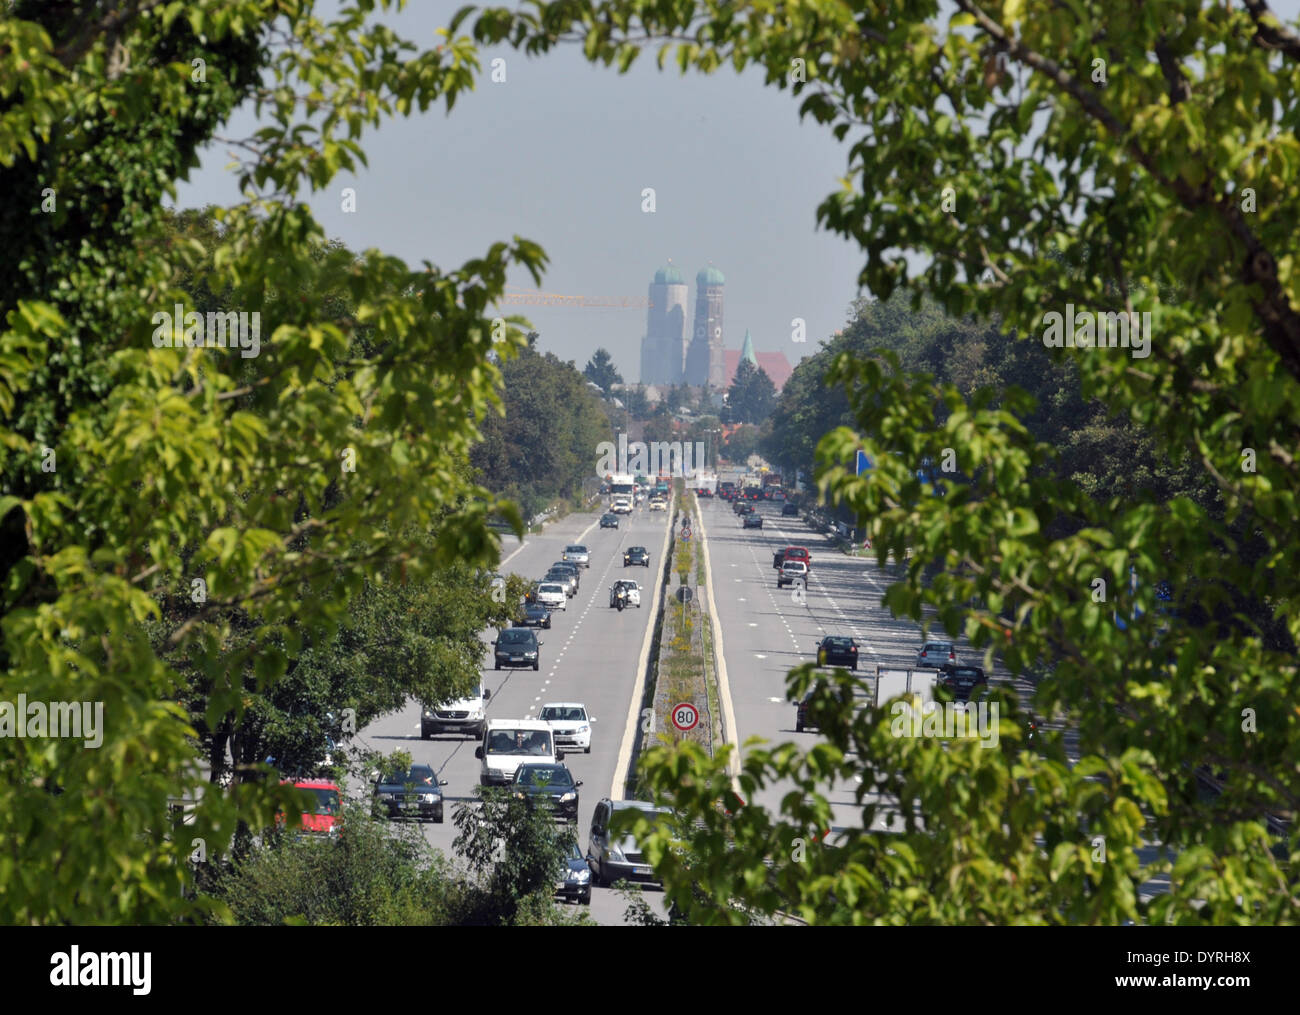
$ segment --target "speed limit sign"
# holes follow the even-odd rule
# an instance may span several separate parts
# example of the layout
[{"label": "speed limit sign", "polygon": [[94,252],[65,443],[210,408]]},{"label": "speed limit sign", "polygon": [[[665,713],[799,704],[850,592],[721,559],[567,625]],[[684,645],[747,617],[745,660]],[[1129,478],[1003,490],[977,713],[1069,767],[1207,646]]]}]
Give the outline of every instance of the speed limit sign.
[{"label": "speed limit sign", "polygon": [[674,706],[671,712],[671,722],[680,732],[687,732],[693,729],[699,722],[699,716],[698,709],[691,703],[681,703]]}]

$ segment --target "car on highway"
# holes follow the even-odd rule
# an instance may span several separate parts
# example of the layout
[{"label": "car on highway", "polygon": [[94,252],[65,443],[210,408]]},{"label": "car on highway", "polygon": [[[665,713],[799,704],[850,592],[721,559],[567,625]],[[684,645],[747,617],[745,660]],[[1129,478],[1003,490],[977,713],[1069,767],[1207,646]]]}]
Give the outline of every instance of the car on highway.
[{"label": "car on highway", "polygon": [[551,612],[540,603],[534,602],[525,604],[522,608],[519,615],[514,621],[514,626],[525,627],[537,627],[549,629],[551,625]]},{"label": "car on highway", "polygon": [[447,784],[447,780],[438,780],[432,766],[420,764],[411,766],[409,770],[389,771],[378,778],[374,786],[374,798],[379,808],[390,818],[413,817],[422,821],[430,818],[434,823],[442,823],[444,818],[443,796],[440,787]]},{"label": "car on highway", "polygon": [[579,795],[578,789],[582,784],[582,780],[575,780],[566,765],[527,762],[519,765],[515,772],[511,786],[516,797],[532,802],[547,801],[555,817],[562,820],[576,822],[578,817]]},{"label": "car on highway", "polygon": [[620,588],[624,589],[626,596],[625,606],[634,606],[640,609],[641,603],[641,592],[639,584],[633,580],[619,579],[610,587],[609,604],[611,608],[615,607],[617,594]]},{"label": "car on highway", "polygon": [[816,687],[809,689],[801,700],[796,703],[795,731],[801,733],[810,728],[816,728],[809,715],[809,706]]},{"label": "car on highway", "polygon": [[742,529],[748,529],[752,528],[763,529],[763,516],[755,512],[744,514],[742,521]]},{"label": "car on highway", "polygon": [[562,561],[557,561],[552,564],[547,572],[548,576],[556,576],[550,580],[558,580],[558,576],[566,575],[570,578],[571,595],[576,595],[580,589],[581,579],[581,570],[578,565]]},{"label": "car on highway", "polygon": [[571,570],[551,567],[541,581],[559,584],[562,588],[567,599],[576,596],[578,589],[578,583]]},{"label": "car on highway", "polygon": [[777,577],[777,587],[781,588],[787,585],[793,586],[797,584],[806,585],[808,573],[807,565],[801,561],[788,561],[782,565]]},{"label": "car on highway", "polygon": [[544,704],[539,713],[540,719],[550,724],[558,747],[575,749],[589,754],[591,749],[591,725],[596,721],[594,717],[590,717],[584,704],[573,702],[557,702]]},{"label": "car on highway", "polygon": [[811,558],[809,552],[805,547],[797,546],[788,546],[774,553],[773,569],[779,570],[786,561],[798,561],[804,563],[809,571],[811,568]]},{"label": "car on highway", "polygon": [[752,504],[748,503],[744,500],[736,500],[733,506],[733,513],[740,515],[749,514],[755,510]]},{"label": "car on highway", "polygon": [[573,563],[585,568],[590,567],[590,560],[588,548],[586,546],[578,544],[574,544],[565,547],[562,556],[563,562]]},{"label": "car on highway", "polygon": [[915,667],[928,667],[937,669],[949,664],[955,665],[957,661],[953,644],[945,641],[926,641],[918,653]]},{"label": "car on highway", "polygon": [[566,586],[557,582],[544,581],[538,584],[535,596],[536,602],[549,610],[559,609],[567,611],[567,597]]},{"label": "car on highway", "polygon": [[600,529],[610,528],[619,529],[619,520],[617,515],[612,513],[606,513],[601,516],[600,525]]},{"label": "car on highway", "polygon": [[846,636],[825,636],[817,647],[817,665],[822,666],[844,666],[855,671],[858,658],[858,646],[855,640]]},{"label": "car on highway", "polygon": [[[341,831],[342,821],[341,790],[335,782],[322,780],[305,780],[292,782],[293,787],[308,795],[301,818],[301,833],[310,836],[335,836]],[[282,811],[276,815],[276,824],[282,828],[286,822],[286,815]],[[282,780],[281,785],[289,785],[289,780]]]},{"label": "car on highway", "polygon": [[941,667],[936,675],[936,684],[943,686],[952,692],[956,701],[969,701],[977,688],[989,686],[984,669],[977,666],[946,664]]},{"label": "car on highway", "polygon": [[506,785],[512,782],[517,769],[522,763],[553,764],[563,760],[564,753],[555,745],[553,731],[548,723],[535,719],[495,719],[489,721],[482,742],[475,751],[475,757],[481,761],[480,785]]},{"label": "car on highway", "polygon": [[571,835],[565,839],[564,846],[565,852],[561,874],[556,892],[567,901],[571,899],[580,904],[591,904],[591,869],[576,838]]},{"label": "car on highway", "polygon": [[633,511],[633,506],[631,498],[625,496],[621,496],[614,499],[611,505],[611,512],[615,514],[629,514]]},{"label": "car on highway", "polygon": [[538,640],[534,629],[518,627],[502,630],[493,642],[495,669],[499,670],[504,667],[530,667],[535,671],[540,669],[540,647],[544,644]]},{"label": "car on highway", "polygon": [[647,802],[635,800],[614,800],[605,797],[596,806],[590,825],[587,858],[592,867],[595,884],[603,887],[619,880],[658,883],[652,867],[648,864],[641,847],[631,835],[616,835],[611,830],[611,821],[616,815],[631,810],[640,810],[658,822],[672,817],[670,811]]},{"label": "car on highway", "polygon": [[797,505],[787,500],[782,506],[781,515],[784,517],[798,517],[798,509]]},{"label": "car on highway", "polygon": [[647,549],[643,546],[633,546],[625,550],[623,556],[623,563],[625,567],[630,566],[644,566],[648,568],[649,564],[649,555]]},{"label": "car on highway", "polygon": [[480,684],[472,696],[433,706],[426,704],[422,707],[421,724],[421,739],[429,739],[432,735],[440,733],[453,733],[480,738],[486,728],[485,705],[491,694],[490,690]]},{"label": "car on highway", "polygon": [[649,511],[653,512],[658,511],[662,512],[667,510],[667,504],[666,500],[660,499],[652,499],[649,504]]}]

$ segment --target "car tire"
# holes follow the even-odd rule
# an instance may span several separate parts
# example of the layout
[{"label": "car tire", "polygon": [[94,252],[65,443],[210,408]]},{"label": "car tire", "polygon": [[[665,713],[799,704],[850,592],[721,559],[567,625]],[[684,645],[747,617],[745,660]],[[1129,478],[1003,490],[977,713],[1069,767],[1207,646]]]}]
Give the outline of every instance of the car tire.
[{"label": "car tire", "polygon": [[795,732],[800,733],[804,732],[804,725],[802,721],[796,720]]},{"label": "car tire", "polygon": [[609,883],[604,876],[601,862],[598,860],[595,865],[592,876],[594,884],[599,887],[608,887]]},{"label": "car tire", "polygon": [[495,665],[495,670],[500,671],[502,667],[500,662],[496,660]]},{"label": "car tire", "polygon": [[591,901],[591,891],[589,887],[585,892],[580,895],[577,902],[582,905],[590,905]]},{"label": "car tire", "polygon": [[586,754],[590,754],[591,750],[590,746],[588,746],[584,748],[584,753]]},{"label": "car tire", "polygon": [[435,813],[433,819],[434,823],[441,824],[444,822],[444,813],[441,807]]},{"label": "car tire", "polygon": [[540,662],[539,660],[534,662],[533,667],[534,671],[539,671]]}]

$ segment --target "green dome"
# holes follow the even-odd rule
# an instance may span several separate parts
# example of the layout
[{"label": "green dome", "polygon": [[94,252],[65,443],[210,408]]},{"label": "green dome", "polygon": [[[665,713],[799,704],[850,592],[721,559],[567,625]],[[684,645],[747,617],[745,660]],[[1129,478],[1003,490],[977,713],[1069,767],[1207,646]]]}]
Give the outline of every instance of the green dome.
[{"label": "green dome", "polygon": [[722,273],[714,267],[710,266],[700,270],[696,277],[697,285],[710,286],[719,286],[725,284],[725,279]]},{"label": "green dome", "polygon": [[684,284],[684,278],[681,273],[676,267],[670,263],[655,273],[654,280],[654,284],[662,284],[675,285]]}]

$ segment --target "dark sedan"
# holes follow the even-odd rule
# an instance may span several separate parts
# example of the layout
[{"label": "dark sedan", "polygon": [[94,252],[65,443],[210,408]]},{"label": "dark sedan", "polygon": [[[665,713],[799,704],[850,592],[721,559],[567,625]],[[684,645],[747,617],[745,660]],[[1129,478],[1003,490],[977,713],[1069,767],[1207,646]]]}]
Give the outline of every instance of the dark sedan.
[{"label": "dark sedan", "polygon": [[791,516],[798,516],[798,509],[797,505],[788,501],[783,504],[781,515],[786,517]]},{"label": "dark sedan", "polygon": [[649,564],[649,555],[647,549],[643,546],[634,546],[627,549],[624,553],[623,558],[624,566],[644,566],[648,568]]},{"label": "dark sedan", "polygon": [[537,671],[540,666],[539,650],[541,645],[534,631],[528,628],[518,627],[501,631],[499,637],[493,641],[495,669],[500,670],[503,666],[514,667],[530,667]]},{"label": "dark sedan", "polygon": [[575,781],[566,765],[559,764],[533,763],[520,765],[515,772],[512,789],[516,796],[533,802],[544,800],[548,802],[554,815],[564,820],[577,822],[579,799],[578,787],[582,785],[582,781]]},{"label": "dark sedan", "polygon": [[761,514],[751,512],[744,515],[742,522],[742,528],[747,529],[754,528],[763,529],[763,518]]},{"label": "dark sedan", "polygon": [[591,904],[591,871],[590,866],[576,839],[572,835],[565,841],[565,853],[562,870],[562,876],[556,892],[567,901],[571,899],[581,904]]},{"label": "dark sedan", "polygon": [[737,500],[733,506],[733,512],[738,515],[742,515],[750,513],[754,511],[754,507],[750,504],[743,500]]},{"label": "dark sedan", "polygon": [[953,693],[955,699],[959,701],[969,701],[976,689],[982,686],[987,687],[987,676],[981,667],[949,664],[941,667],[937,675],[937,682]]},{"label": "dark sedan", "polygon": [[374,787],[374,798],[389,818],[410,817],[442,823],[444,818],[443,797],[440,787],[447,784],[446,780],[438,780],[433,769],[427,765],[413,765],[409,771],[394,771],[380,777]]},{"label": "dark sedan", "polygon": [[619,521],[618,516],[612,513],[604,513],[600,520],[600,529],[610,528],[619,529]]},{"label": "dark sedan", "polygon": [[858,658],[858,645],[852,638],[844,636],[827,636],[818,645],[817,656],[818,666],[843,666],[855,671]]},{"label": "dark sedan", "polygon": [[551,612],[545,607],[535,602],[531,602],[524,605],[519,617],[514,622],[516,627],[536,627],[549,629],[551,625]]}]

